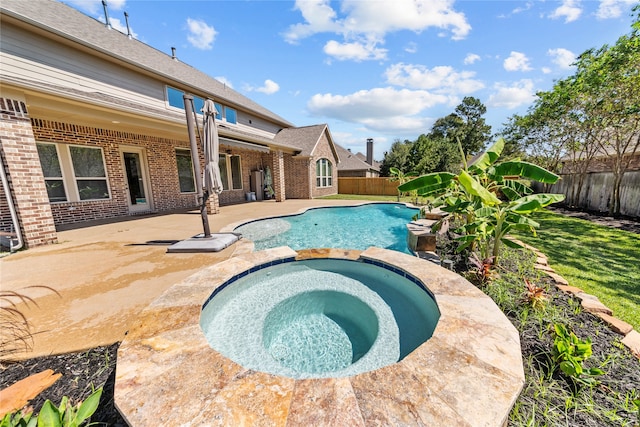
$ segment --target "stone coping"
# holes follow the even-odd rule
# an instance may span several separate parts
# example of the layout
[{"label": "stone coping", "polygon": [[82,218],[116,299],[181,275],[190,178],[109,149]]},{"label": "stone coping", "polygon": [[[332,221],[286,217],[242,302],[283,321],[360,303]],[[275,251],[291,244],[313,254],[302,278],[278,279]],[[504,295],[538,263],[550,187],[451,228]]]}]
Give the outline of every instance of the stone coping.
[{"label": "stone coping", "polygon": [[[324,425],[423,425],[502,426],[525,383],[518,332],[491,299],[459,275],[415,257],[397,252],[373,247],[361,252],[333,249],[294,251],[286,246],[258,252],[242,254],[204,269],[170,288],[142,312],[119,348],[114,398],[116,406],[131,426],[185,425],[317,426]],[[234,276],[257,265],[293,257],[297,259],[324,258],[367,259],[393,266],[420,279],[432,292],[442,314],[433,337],[399,362],[383,368],[349,377],[298,380],[246,369],[212,349],[200,329],[199,320],[202,305],[213,290]]]}]

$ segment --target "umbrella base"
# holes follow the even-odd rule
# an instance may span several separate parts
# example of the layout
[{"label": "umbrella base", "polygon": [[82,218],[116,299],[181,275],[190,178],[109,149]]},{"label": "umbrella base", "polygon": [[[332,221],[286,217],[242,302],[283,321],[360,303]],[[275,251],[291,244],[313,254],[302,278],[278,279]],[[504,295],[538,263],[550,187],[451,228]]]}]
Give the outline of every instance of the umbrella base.
[{"label": "umbrella base", "polygon": [[184,253],[207,252],[218,252],[228,247],[240,239],[241,235],[238,233],[212,233],[210,237],[206,237],[202,234],[200,234],[191,238],[174,243],[167,248],[167,253]]}]

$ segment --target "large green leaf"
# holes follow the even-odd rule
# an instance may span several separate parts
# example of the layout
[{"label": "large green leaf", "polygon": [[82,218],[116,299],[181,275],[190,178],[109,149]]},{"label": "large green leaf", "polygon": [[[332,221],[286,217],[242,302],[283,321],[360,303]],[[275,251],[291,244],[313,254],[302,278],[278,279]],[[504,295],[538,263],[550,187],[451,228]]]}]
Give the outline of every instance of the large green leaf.
[{"label": "large green leaf", "polygon": [[426,174],[402,184],[398,188],[399,191],[404,192],[419,190],[424,187],[428,187],[436,185],[445,183],[449,183],[455,176],[454,174],[446,172],[436,172],[434,173]]},{"label": "large green leaf", "polygon": [[476,169],[480,171],[484,171],[491,165],[496,162],[500,155],[504,147],[505,143],[504,138],[500,138],[470,165],[469,169],[471,170]]},{"label": "large green leaf", "polygon": [[507,161],[493,167],[493,173],[497,176],[518,176],[544,183],[554,184],[559,178],[559,176],[543,168],[532,163],[521,161]]},{"label": "large green leaf", "polygon": [[490,192],[478,181],[472,176],[467,172],[463,170],[460,173],[458,177],[459,182],[465,189],[471,195],[479,197],[484,203],[490,206],[500,204],[500,200],[494,194]]},{"label": "large green leaf", "polygon": [[442,193],[444,189],[448,188],[452,181],[451,180],[442,182],[427,186],[421,188],[417,190],[418,195],[423,196],[428,196]]},{"label": "large green leaf", "polygon": [[60,419],[60,413],[50,400],[47,400],[42,407],[38,416],[38,427],[63,427]]},{"label": "large green leaf", "polygon": [[78,423],[81,423],[90,417],[91,417],[98,407],[103,389],[99,388],[92,393],[88,398],[84,400],[80,406],[76,415],[76,419]]},{"label": "large green leaf", "polygon": [[510,206],[510,211],[520,214],[529,214],[545,207],[551,204],[564,200],[564,194],[548,194],[544,193],[542,194],[536,194],[523,197],[513,202]]}]

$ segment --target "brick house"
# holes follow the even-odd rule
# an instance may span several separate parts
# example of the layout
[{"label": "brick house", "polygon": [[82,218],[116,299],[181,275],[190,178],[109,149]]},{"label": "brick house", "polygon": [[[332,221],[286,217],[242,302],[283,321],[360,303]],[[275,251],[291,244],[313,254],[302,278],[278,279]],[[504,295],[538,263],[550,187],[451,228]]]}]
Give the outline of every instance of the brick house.
[{"label": "brick house", "polygon": [[[268,195],[279,202],[289,198],[308,198],[337,193],[337,166],[340,160],[327,124],[297,128],[288,121],[200,71],[179,61],[173,50],[170,54],[159,51],[65,5],[52,0],[29,2],[17,0],[3,0],[0,4],[0,147],[2,182],[0,189],[0,232],[17,232],[26,248],[57,242],[56,228],[67,224],[150,213],[160,213],[197,207],[191,150],[186,121],[183,95],[192,95],[195,112],[199,112],[205,99],[214,99],[218,113],[216,121],[220,138],[220,164],[225,191],[209,200],[209,212],[218,213],[221,206],[247,202],[247,193],[255,192],[262,199],[264,171],[269,169],[273,182]],[[203,161],[202,149],[196,157]]]}]

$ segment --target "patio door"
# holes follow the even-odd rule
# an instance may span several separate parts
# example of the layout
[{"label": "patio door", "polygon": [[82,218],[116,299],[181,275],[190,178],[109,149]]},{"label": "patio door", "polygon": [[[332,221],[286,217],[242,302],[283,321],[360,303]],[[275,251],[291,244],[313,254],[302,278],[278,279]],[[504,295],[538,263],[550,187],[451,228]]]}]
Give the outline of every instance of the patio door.
[{"label": "patio door", "polygon": [[126,182],[126,191],[128,196],[129,212],[134,213],[149,211],[152,209],[148,185],[148,176],[147,172],[145,150],[141,148],[133,147],[122,148],[122,158],[125,172]]}]

